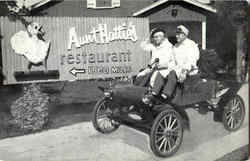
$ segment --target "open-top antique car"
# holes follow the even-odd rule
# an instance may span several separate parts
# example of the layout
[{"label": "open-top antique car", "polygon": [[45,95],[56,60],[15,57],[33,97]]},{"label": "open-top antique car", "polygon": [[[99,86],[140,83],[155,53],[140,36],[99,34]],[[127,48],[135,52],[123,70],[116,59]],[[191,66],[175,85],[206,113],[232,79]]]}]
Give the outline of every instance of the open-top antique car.
[{"label": "open-top antique car", "polygon": [[161,98],[155,98],[153,106],[146,105],[142,102],[142,98],[149,89],[147,85],[143,86],[139,86],[135,83],[126,85],[117,84],[111,87],[99,87],[104,93],[104,97],[97,102],[94,109],[92,121],[95,129],[102,133],[110,133],[116,130],[121,124],[126,125],[131,125],[148,130],[150,137],[150,147],[154,154],[161,157],[167,157],[172,155],[177,152],[182,142],[184,129],[189,127],[189,119],[185,109],[192,108],[196,110],[201,114],[205,114],[210,111],[214,113],[214,121],[220,121],[228,131],[235,131],[239,129],[243,122],[245,114],[245,108],[243,100],[237,93],[242,84],[236,81],[233,76],[229,73],[219,69],[219,65],[214,63],[217,61],[216,52],[206,51],[201,51],[201,57],[198,64],[199,68],[199,73],[188,77],[184,82],[177,85],[173,99],[166,101]]}]

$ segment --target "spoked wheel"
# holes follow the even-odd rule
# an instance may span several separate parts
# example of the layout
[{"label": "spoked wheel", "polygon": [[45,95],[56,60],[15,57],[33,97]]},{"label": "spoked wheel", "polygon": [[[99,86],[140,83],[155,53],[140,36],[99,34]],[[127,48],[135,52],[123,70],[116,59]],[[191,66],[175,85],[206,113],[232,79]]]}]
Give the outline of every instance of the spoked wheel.
[{"label": "spoked wheel", "polygon": [[104,98],[100,100],[99,100],[96,104],[94,108],[92,121],[94,128],[98,131],[102,133],[110,133],[116,130],[120,125],[119,123],[111,118],[113,111],[112,107],[112,103],[111,101]]},{"label": "spoked wheel", "polygon": [[234,131],[238,130],[241,126],[244,120],[245,114],[245,108],[244,103],[242,99],[239,95],[236,95],[233,99],[229,101],[224,109],[223,114],[223,118],[222,116],[223,122],[223,124],[226,130],[230,131]]},{"label": "spoked wheel", "polygon": [[176,153],[181,145],[183,137],[183,130],[182,119],[179,113],[172,109],[168,109],[161,112],[156,118],[151,129],[150,140],[150,146],[155,155],[162,157],[168,157]]}]

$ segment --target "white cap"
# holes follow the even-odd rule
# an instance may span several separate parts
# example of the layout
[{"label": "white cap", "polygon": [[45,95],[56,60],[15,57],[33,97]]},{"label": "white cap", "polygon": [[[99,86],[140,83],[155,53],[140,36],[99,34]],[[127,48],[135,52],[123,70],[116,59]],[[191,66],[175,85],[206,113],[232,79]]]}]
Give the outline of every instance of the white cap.
[{"label": "white cap", "polygon": [[185,26],[181,25],[180,24],[177,28],[177,33],[184,33],[187,37],[189,33],[189,31]]}]

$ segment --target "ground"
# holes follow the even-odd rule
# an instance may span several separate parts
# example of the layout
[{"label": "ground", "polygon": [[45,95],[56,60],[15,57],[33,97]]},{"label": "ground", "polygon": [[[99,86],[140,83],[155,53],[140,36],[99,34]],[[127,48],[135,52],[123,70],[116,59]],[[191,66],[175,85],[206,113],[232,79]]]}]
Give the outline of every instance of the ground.
[{"label": "ground", "polygon": [[218,161],[241,161],[245,160],[244,161],[248,159],[248,145],[246,145],[238,149],[233,151],[233,152],[227,154],[219,159],[215,160]]},{"label": "ground", "polygon": [[[213,121],[212,112],[205,115],[201,115],[191,109],[187,111],[191,122],[191,130],[184,133],[183,143],[180,149],[173,157],[163,159],[154,156],[150,149],[148,135],[131,127],[122,126],[116,131],[109,135],[104,135],[97,132],[93,127],[91,123],[91,113],[94,103],[79,103],[54,106],[50,110],[51,117],[49,125],[45,131],[23,136],[8,138],[0,140],[0,160],[9,161],[18,161],[22,160],[29,161],[33,160],[37,161],[42,160],[55,161],[59,161],[63,160],[68,161],[83,161],[87,160],[92,161],[122,161],[133,160],[140,161],[161,160],[182,161],[180,160],[195,161],[215,160],[222,161],[234,161],[238,159],[243,159],[246,155],[246,147],[248,143],[248,86],[244,85],[239,93],[244,99],[247,111],[246,112],[247,116],[243,125],[239,131],[231,133],[225,130],[222,124]],[[233,155],[229,153],[234,152]],[[241,149],[237,151],[240,147]]]}]

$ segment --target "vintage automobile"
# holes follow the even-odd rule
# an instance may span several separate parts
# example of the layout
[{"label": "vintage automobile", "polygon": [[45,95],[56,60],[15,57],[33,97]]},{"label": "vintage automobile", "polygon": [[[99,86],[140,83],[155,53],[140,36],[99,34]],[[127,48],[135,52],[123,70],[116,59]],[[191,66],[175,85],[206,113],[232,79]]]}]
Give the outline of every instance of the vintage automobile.
[{"label": "vintage automobile", "polygon": [[[229,72],[219,70],[220,62],[218,62],[216,52],[212,51],[201,51],[201,57],[198,64],[199,68],[199,73],[188,77],[183,83],[179,83],[175,91],[174,99],[166,101],[161,98],[155,98],[153,106],[146,105],[142,102],[142,98],[149,89],[147,85],[141,86],[137,85],[136,83],[132,84],[123,85],[119,83],[110,87],[100,87],[104,94],[104,97],[98,101],[94,108],[92,122],[95,129],[103,134],[110,133],[118,129],[121,124],[145,129],[149,133],[150,139],[150,145],[151,149],[156,156],[163,157],[168,157],[177,152],[182,142],[184,129],[189,128],[189,120],[186,109],[191,108],[195,109],[201,114],[205,114],[210,111],[214,113],[214,121],[222,122],[226,130],[231,131],[235,131],[240,128],[244,120],[245,112],[245,108],[243,100],[237,93],[242,85],[242,83],[237,82]],[[134,117],[132,113],[135,113],[141,117]]]}]

